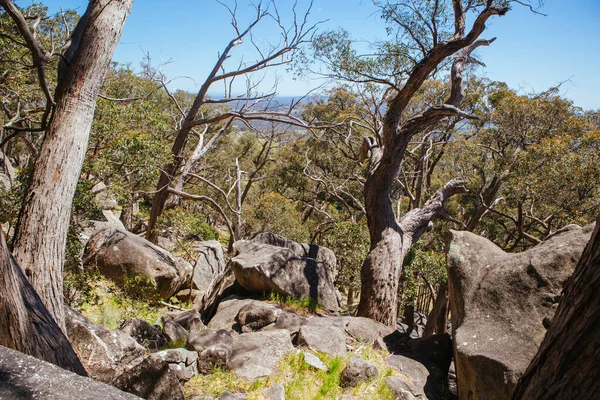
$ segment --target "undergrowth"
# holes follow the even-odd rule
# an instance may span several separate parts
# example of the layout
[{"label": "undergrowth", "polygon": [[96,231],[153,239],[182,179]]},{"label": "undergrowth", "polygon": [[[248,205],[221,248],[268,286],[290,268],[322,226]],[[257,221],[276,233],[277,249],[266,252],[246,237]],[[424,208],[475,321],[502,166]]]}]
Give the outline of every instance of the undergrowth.
[{"label": "undergrowth", "polygon": [[313,314],[316,312],[323,312],[323,306],[317,302],[317,300],[311,297],[307,297],[299,300],[292,297],[270,292],[264,295],[266,301],[278,304],[283,308],[288,311],[292,311],[300,315],[305,315],[308,313]]},{"label": "undergrowth", "polygon": [[[355,352],[349,353],[343,357],[332,357],[322,353],[317,353],[318,357],[328,366],[329,370],[325,371],[315,369],[305,362],[303,353],[298,350],[292,351],[282,359],[270,377],[258,379],[253,382],[236,376],[234,372],[218,368],[210,375],[198,375],[184,385],[184,393],[186,398],[191,398],[195,396],[208,396],[219,397],[225,390],[234,393],[245,393],[247,400],[266,400],[261,392],[265,389],[276,384],[284,385],[286,400],[326,400],[339,398],[344,394],[366,399],[393,400],[393,395],[385,383],[385,377],[395,374],[394,370],[386,364],[387,352],[374,349],[370,346],[362,346]],[[343,388],[339,387],[341,373],[351,358],[357,354],[374,363],[379,371],[379,376],[372,380],[361,383],[353,388]]]}]

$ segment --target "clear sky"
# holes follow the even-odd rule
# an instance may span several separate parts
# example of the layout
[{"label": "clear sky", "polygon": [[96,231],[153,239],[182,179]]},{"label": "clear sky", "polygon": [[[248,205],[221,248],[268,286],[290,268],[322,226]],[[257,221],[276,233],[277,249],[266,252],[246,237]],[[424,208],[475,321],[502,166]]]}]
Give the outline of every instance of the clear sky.
[{"label": "clear sky", "polygon": [[[492,45],[479,51],[479,56],[487,66],[481,72],[491,79],[507,82],[509,86],[525,92],[540,92],[565,80],[560,91],[577,105],[586,109],[600,109],[600,0],[546,0],[542,11],[547,17],[532,14],[528,9],[516,5],[505,17],[491,19],[483,38],[498,37]],[[214,0],[135,0],[132,12],[126,24],[121,41],[114,57],[115,61],[138,66],[145,53],[149,54],[154,65],[168,62],[162,69],[170,78],[185,77],[176,79],[170,86],[195,91],[215,62],[218,53],[232,37],[233,33],[227,11]],[[384,38],[384,26],[370,0],[315,0],[310,21],[329,20],[320,26],[320,31],[342,27],[348,30],[354,38],[368,42]],[[278,72],[280,95],[303,95],[307,88],[318,84],[313,80],[295,80],[283,70]],[[87,0],[42,0],[54,13],[61,8],[73,8],[83,13]],[[240,24],[249,18],[251,9],[247,0],[239,0]],[[272,37],[274,31],[270,27],[257,31],[255,38],[260,41]],[[278,0],[282,10],[290,7],[292,0]],[[307,6],[309,0],[298,0],[299,9]],[[24,6],[28,1],[20,0],[17,4]],[[246,60],[250,60],[252,53],[246,52]],[[290,17],[289,13],[283,12],[284,19]],[[271,81],[274,76],[269,76],[265,81]],[[231,62],[238,62],[234,56]]]}]

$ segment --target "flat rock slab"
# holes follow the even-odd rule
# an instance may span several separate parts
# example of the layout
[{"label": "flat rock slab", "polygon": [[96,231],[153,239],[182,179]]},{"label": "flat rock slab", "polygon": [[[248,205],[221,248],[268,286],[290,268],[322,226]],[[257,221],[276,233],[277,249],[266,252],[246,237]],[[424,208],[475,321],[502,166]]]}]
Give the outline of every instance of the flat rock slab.
[{"label": "flat rock slab", "polygon": [[297,343],[300,346],[305,346],[314,351],[320,351],[332,356],[343,356],[346,352],[346,334],[342,327],[335,326],[333,321],[326,322],[321,319],[312,319],[306,324],[300,327],[298,334]]},{"label": "flat rock slab", "polygon": [[517,382],[534,356],[546,333],[544,320],[551,320],[560,299],[563,284],[572,273],[582,252],[592,233],[593,224],[582,228],[575,225],[522,253],[507,253],[488,240],[469,232],[451,231],[447,260],[450,304],[451,304],[459,398],[478,400],[498,400],[510,398]]},{"label": "flat rock slab", "polygon": [[28,400],[32,399],[39,400],[95,400],[99,399],[108,400],[135,400],[140,398],[132,394],[124,392],[112,386],[76,374],[49,363],[8,348],[0,346],[0,399]]},{"label": "flat rock slab", "polygon": [[293,348],[288,330],[271,330],[267,331],[245,333],[235,338],[233,345],[233,350],[230,365],[238,376],[253,380],[257,378],[271,375],[278,362]]}]

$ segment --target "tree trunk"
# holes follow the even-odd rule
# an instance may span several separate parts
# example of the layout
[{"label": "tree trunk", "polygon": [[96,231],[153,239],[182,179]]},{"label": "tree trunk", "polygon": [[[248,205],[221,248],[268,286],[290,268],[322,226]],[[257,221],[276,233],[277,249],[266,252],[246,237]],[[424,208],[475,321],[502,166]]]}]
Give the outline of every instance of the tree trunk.
[{"label": "tree trunk", "polygon": [[347,294],[347,307],[349,307],[353,306],[354,302],[354,290],[352,286],[351,285],[348,289]]},{"label": "tree trunk", "polygon": [[600,330],[600,218],[599,216],[594,232],[579,261],[574,273],[565,286],[563,296],[549,329],[536,355],[526,371],[519,381],[513,395],[513,400],[521,399],[534,400],[538,399],[585,400],[597,399],[600,392],[599,336]]},{"label": "tree trunk", "polygon": [[435,300],[433,308],[428,316],[426,325],[422,336],[425,337],[433,335],[435,333],[443,333],[445,332],[447,308],[448,299],[447,284],[441,284],[438,290]]},{"label": "tree trunk", "polygon": [[363,264],[361,271],[361,293],[357,315],[370,318],[390,326],[395,327],[397,319],[397,303],[398,287],[405,251],[403,247],[403,235],[402,230],[394,214],[393,205],[390,196],[393,182],[399,174],[400,166],[398,160],[382,160],[377,169],[368,176],[364,189],[365,206],[371,242],[371,248]]},{"label": "tree trunk", "polygon": [[13,254],[18,263],[22,265],[29,280],[58,324],[64,328],[64,318],[62,289],[64,254],[73,197],[87,147],[97,96],[120,36],[122,28],[134,0],[98,0],[89,2],[88,8],[74,32],[72,43],[65,58],[68,63],[61,72],[55,96],[56,107],[35,165],[29,194],[17,230]]},{"label": "tree trunk", "polygon": [[8,250],[1,227],[0,228],[0,288],[0,345],[4,346],[52,363],[60,367],[84,376],[88,375],[68,340],[41,300]]}]

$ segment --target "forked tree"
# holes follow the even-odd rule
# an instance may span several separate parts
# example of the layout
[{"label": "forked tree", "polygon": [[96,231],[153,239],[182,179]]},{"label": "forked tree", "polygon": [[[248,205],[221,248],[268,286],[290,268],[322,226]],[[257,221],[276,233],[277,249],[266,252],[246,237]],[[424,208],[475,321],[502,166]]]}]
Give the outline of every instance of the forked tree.
[{"label": "forked tree", "polygon": [[[475,118],[460,108],[462,100],[463,71],[468,64],[476,62],[471,55],[476,48],[489,45],[493,40],[480,39],[489,17],[506,15],[511,1],[502,0],[422,1],[406,0],[394,2],[376,2],[396,39],[379,49],[385,56],[361,58],[346,44],[348,35],[337,33],[338,37],[319,36],[319,55],[334,67],[332,76],[360,83],[387,86],[387,107],[379,130],[375,136],[365,140],[365,152],[368,156],[368,169],[363,192],[371,244],[369,253],[363,264],[361,272],[361,295],[357,314],[395,327],[397,318],[396,310],[398,287],[404,257],[434,219],[447,216],[443,203],[453,195],[464,191],[464,181],[455,178],[442,187],[420,208],[412,209],[401,218],[395,214],[391,196],[401,171],[405,153],[412,138],[448,118]],[[415,110],[411,103],[427,80],[444,69],[450,64],[448,96],[438,104]],[[381,75],[382,65],[387,67],[388,76]],[[474,21],[467,30],[467,17]]]},{"label": "forked tree", "polygon": [[[23,206],[14,238],[13,255],[48,310],[60,327],[64,329],[63,290],[63,266],[72,202],[87,146],[98,94],[121,34],[123,26],[132,6],[133,0],[92,0],[74,30],[67,50],[62,54],[42,49],[28,21],[17,7],[9,0],[0,0],[0,5],[14,21],[31,55],[33,63],[37,69],[40,87],[46,95],[48,112],[51,116],[39,153],[34,165],[32,180]],[[60,56],[59,77],[57,87],[53,94],[47,84],[45,67],[52,56]]]}]

